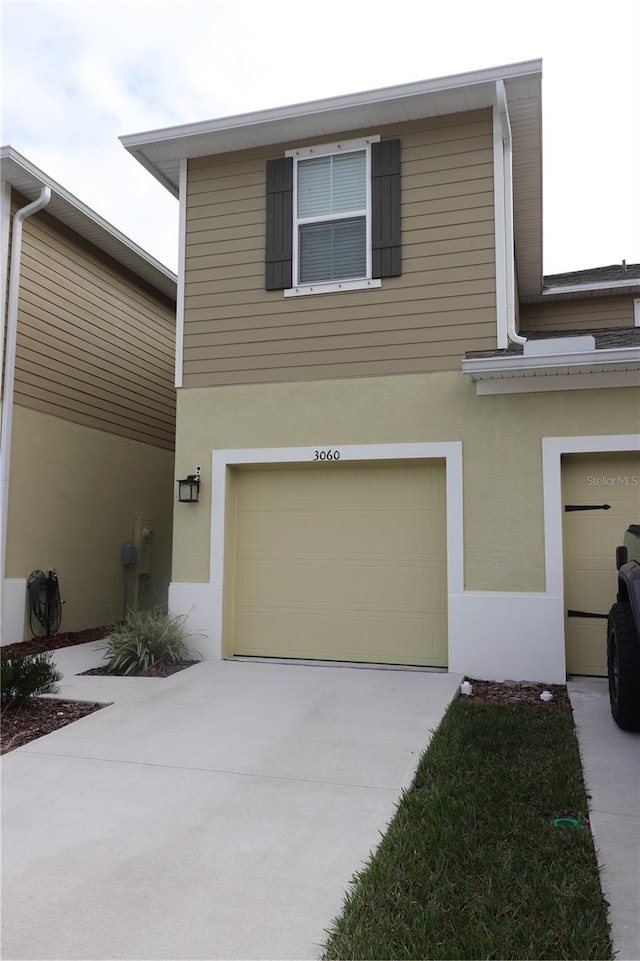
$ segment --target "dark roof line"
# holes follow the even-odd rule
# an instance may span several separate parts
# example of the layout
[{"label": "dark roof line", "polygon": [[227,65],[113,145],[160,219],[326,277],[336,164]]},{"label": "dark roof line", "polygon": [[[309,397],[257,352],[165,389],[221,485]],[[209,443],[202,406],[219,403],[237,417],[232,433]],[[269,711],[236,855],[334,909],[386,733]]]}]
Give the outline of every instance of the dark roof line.
[{"label": "dark roof line", "polygon": [[[520,332],[530,340],[542,340],[560,338],[586,336],[590,335],[594,337],[596,350],[631,347],[640,346],[640,328],[630,327],[604,328],[589,330],[564,330]],[[467,359],[482,358],[519,356],[523,354],[523,346],[512,344],[507,348],[483,351],[470,351],[465,354]]]},{"label": "dark roof line", "polygon": [[627,264],[624,260],[621,264],[617,264],[577,271],[555,274],[545,275],[543,279],[543,289],[558,288],[565,286],[586,285],[593,283],[622,282],[640,280],[640,264]]}]

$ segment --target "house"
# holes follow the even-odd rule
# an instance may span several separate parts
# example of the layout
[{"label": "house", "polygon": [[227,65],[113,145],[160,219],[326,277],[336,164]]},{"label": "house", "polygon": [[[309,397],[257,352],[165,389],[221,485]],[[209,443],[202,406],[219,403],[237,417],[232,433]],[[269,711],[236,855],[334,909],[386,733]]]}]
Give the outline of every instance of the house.
[{"label": "house", "polygon": [[[568,609],[589,614],[607,611],[615,594],[614,549],[638,509],[639,339],[637,266],[542,279],[541,63],[536,61],[124,137],[123,144],[180,202],[180,255],[177,314],[177,476],[201,473],[198,504],[176,504],[170,606],[187,615],[204,654],[216,658],[235,655],[446,667],[478,678],[564,682],[567,672],[604,673],[605,630],[602,619],[566,616]],[[612,509],[564,511],[608,502]]]},{"label": "house", "polygon": [[[35,571],[44,572],[45,582],[35,581],[35,608],[46,605],[45,587],[55,585],[48,572],[54,572],[62,603],[61,631],[81,630],[119,620],[125,608],[166,603],[170,576],[175,422],[174,364],[176,276],[9,146],[0,151],[2,181],[0,254],[7,361],[3,370],[2,491],[2,641],[6,644],[31,636],[28,580]],[[46,628],[31,616],[32,630],[41,635]],[[11,358],[12,326],[15,333],[15,364]],[[29,205],[42,196],[43,207],[36,211]]]}]

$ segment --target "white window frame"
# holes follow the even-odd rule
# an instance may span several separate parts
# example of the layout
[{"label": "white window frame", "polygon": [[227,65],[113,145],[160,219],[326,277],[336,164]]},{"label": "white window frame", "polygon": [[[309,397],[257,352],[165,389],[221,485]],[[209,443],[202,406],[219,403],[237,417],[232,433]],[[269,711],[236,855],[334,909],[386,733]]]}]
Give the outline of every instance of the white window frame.
[{"label": "white window frame", "polygon": [[[292,276],[295,284],[284,292],[285,297],[376,288],[381,287],[381,279],[372,279],[371,202],[371,144],[381,140],[379,134],[369,137],[287,150],[284,156],[293,158]],[[299,275],[299,229],[300,223],[297,213],[298,162],[315,157],[320,157],[365,150],[366,162],[366,211],[353,211],[330,218],[323,216],[317,218],[318,222],[325,222],[329,220],[348,219],[364,215],[366,219],[366,277],[304,285],[295,283]],[[314,222],[308,218],[302,218],[305,224]]]}]

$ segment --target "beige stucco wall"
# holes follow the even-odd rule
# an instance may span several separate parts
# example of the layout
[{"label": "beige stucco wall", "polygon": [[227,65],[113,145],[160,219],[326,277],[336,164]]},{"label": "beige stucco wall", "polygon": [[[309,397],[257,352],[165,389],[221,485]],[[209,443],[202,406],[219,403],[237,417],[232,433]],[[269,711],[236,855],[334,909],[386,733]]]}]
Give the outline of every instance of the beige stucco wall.
[{"label": "beige stucco wall", "polygon": [[209,542],[211,487],[211,453],[213,449],[300,446],[337,446],[344,444],[457,441],[463,442],[464,482],[465,586],[466,590],[544,591],[544,565],[541,436],[625,434],[637,430],[638,392],[630,388],[487,396],[477,397],[472,381],[462,373],[445,373],[302,383],[191,389],[178,391],[177,476],[183,476],[199,463],[204,469],[199,505],[177,505],[175,515],[173,580],[179,582],[206,582],[209,578]]},{"label": "beige stucco wall", "polygon": [[[133,539],[135,517],[150,517],[153,529],[151,581],[141,586],[141,604],[166,603],[170,571],[172,513],[174,497],[172,452],[17,406],[14,410],[6,578],[26,578],[34,569],[55,569],[59,577],[64,604],[61,631],[78,630],[110,622],[122,616],[124,597],[124,574],[120,559],[120,544]],[[128,583],[131,589],[135,573],[133,569]]]}]

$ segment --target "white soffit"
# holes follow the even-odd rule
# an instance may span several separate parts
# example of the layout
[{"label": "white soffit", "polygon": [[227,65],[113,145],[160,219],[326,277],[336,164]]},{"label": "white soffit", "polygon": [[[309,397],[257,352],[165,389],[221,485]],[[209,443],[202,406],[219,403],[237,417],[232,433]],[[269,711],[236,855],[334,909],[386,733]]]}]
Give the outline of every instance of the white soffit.
[{"label": "white soffit", "polygon": [[510,108],[520,100],[537,102],[537,114],[540,110],[541,60],[527,62],[328,99],[125,136],[120,138],[126,149],[177,197],[180,159],[202,157],[344,133],[349,131],[491,107],[495,101],[495,81],[501,78],[505,81]]},{"label": "white soffit", "polygon": [[558,376],[572,376],[588,374],[619,373],[626,373],[630,375],[627,379],[627,386],[640,386],[640,347],[632,346],[621,348],[611,348],[580,350],[555,354],[526,356],[520,354],[513,356],[495,356],[465,359],[462,363],[462,372],[470,375],[475,382],[492,381],[502,381],[529,378],[545,378],[549,386],[545,389],[554,390],[553,379]]},{"label": "white soffit", "polygon": [[50,186],[52,193],[51,200],[44,211],[175,302],[177,278],[175,274],[62,187],[10,146],[2,146],[0,150],[1,179],[31,202],[39,196],[43,186]]}]

